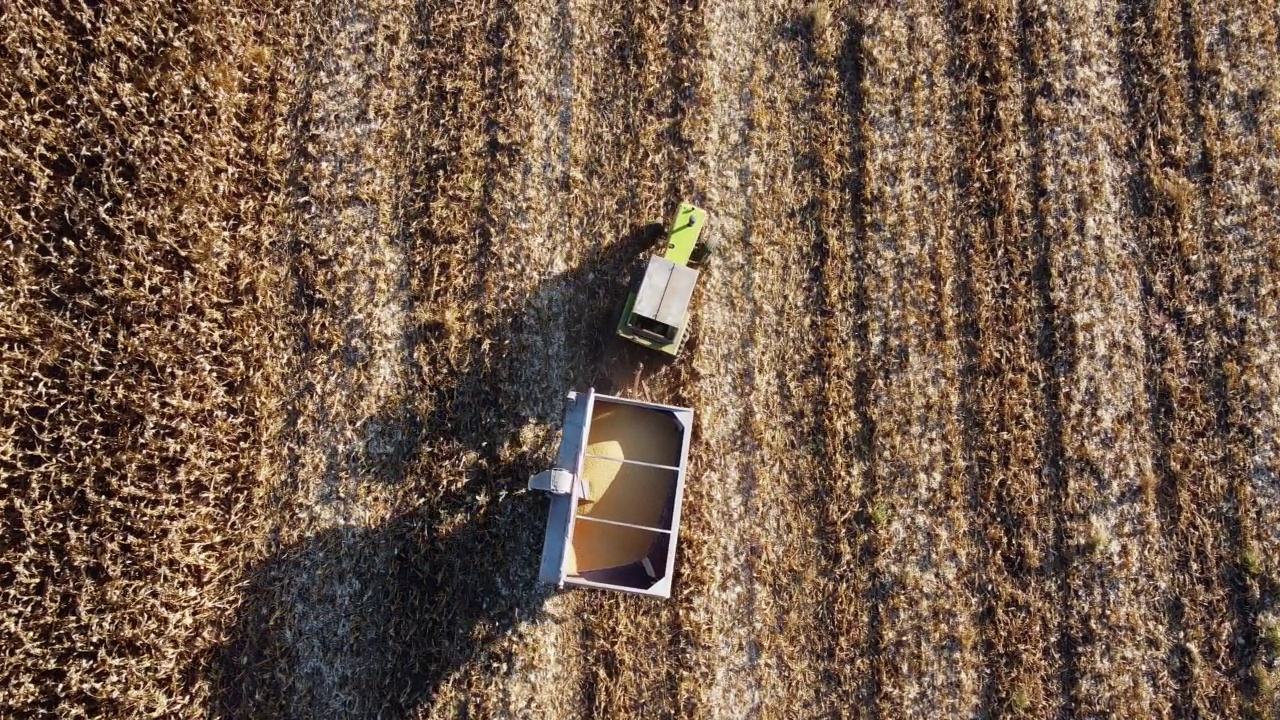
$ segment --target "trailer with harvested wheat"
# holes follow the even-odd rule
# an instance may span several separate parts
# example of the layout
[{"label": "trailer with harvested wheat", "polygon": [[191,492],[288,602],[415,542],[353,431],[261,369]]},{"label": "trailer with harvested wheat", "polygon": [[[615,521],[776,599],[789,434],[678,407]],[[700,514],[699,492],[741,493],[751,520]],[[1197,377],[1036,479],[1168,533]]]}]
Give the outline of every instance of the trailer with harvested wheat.
[{"label": "trailer with harvested wheat", "polygon": [[540,581],[560,587],[577,586],[644,594],[666,598],[670,596],[679,534],[680,516],[693,419],[693,410],[599,394],[590,389],[586,393],[569,392],[564,416],[562,438],[556,466],[530,478],[529,488],[552,493],[539,577]]}]

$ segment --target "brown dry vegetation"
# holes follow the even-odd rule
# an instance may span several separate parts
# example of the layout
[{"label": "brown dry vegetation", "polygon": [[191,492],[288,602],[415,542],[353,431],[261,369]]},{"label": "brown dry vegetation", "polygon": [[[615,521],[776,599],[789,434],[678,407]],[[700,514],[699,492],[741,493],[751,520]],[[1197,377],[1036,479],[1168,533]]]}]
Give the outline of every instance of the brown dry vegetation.
[{"label": "brown dry vegetation", "polygon": [[[869,2],[525,0],[13,3],[0,7],[0,532],[0,716],[340,717],[1280,717],[1280,10],[1274,1],[1172,0]],[[665,603],[593,593],[543,594],[533,583],[545,506],[523,483],[552,457],[564,391],[588,386],[697,408],[675,598]],[[707,206],[724,249],[699,288],[696,335],[679,362],[665,363],[607,341],[612,312],[674,203],[685,197]]]}]

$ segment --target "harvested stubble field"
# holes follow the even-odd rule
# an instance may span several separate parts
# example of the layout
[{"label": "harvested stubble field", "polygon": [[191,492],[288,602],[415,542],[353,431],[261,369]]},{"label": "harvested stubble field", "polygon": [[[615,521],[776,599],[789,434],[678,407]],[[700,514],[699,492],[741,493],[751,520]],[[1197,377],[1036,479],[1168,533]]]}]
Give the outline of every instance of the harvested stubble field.
[{"label": "harvested stubble field", "polygon": [[[920,717],[1280,717],[1280,7],[1275,0],[1070,0],[1047,7],[1022,0],[855,2],[558,0],[40,3],[14,0],[0,8],[0,674],[3,717]],[[588,387],[695,407],[698,414],[675,597],[667,603],[585,592],[546,597],[533,586],[546,501],[522,488],[553,456],[564,392]],[[698,291],[696,338],[670,365],[606,342],[610,318],[662,221],[683,197],[707,207],[723,251]]]}]

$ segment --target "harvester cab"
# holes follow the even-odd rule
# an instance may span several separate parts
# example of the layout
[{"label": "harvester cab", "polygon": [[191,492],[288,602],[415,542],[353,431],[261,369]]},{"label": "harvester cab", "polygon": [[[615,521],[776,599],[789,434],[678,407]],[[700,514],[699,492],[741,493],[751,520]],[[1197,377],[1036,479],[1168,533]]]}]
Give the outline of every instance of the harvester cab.
[{"label": "harvester cab", "polygon": [[703,234],[707,216],[705,211],[687,203],[681,203],[668,230],[664,255],[651,257],[638,290],[629,294],[616,331],[619,336],[672,356],[678,355],[688,334],[690,305],[700,269],[711,257],[715,248],[712,238]]}]

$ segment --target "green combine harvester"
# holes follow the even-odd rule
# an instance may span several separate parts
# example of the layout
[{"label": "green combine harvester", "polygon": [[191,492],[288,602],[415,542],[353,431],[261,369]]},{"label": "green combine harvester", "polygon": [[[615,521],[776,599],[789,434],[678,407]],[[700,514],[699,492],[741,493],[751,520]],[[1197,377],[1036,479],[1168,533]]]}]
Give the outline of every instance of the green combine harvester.
[{"label": "green combine harvester", "polygon": [[700,269],[716,250],[713,239],[703,236],[707,216],[705,211],[687,203],[681,203],[668,232],[664,255],[651,257],[639,289],[629,295],[617,328],[618,335],[631,341],[674,357],[678,355],[688,335],[690,302]]}]

